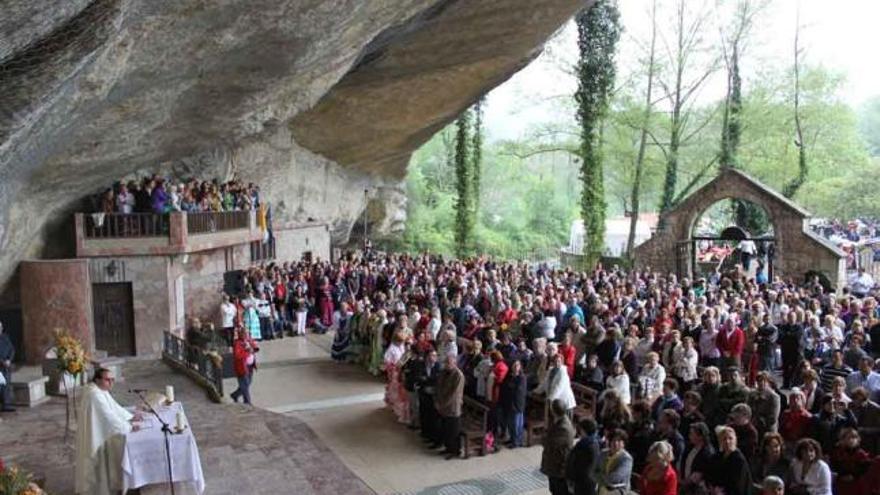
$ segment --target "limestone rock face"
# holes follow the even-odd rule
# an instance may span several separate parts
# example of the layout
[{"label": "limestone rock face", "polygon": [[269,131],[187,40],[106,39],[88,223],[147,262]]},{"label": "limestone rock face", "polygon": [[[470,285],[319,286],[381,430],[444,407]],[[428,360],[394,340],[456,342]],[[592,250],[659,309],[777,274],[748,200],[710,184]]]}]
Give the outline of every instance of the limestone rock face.
[{"label": "limestone rock face", "polygon": [[121,178],[158,170],[202,177],[227,178],[234,174],[262,185],[264,196],[274,204],[277,228],[311,219],[330,223],[335,242],[346,241],[367,204],[370,233],[401,229],[405,213],[405,197],[401,182],[410,153],[484,93],[507,78],[538,54],[544,41],[589,0],[65,0],[0,0],[0,179],[0,303],[14,303],[13,273],[23,258],[72,256],[72,212],[82,209],[82,198]]}]

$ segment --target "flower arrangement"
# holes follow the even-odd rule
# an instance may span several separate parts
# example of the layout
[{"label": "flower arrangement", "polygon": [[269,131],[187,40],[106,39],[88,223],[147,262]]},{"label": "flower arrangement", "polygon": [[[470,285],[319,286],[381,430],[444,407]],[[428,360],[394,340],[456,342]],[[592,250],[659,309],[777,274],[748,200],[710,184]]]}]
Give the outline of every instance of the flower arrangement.
[{"label": "flower arrangement", "polygon": [[44,495],[46,492],[39,487],[33,480],[31,474],[24,471],[17,466],[6,467],[1,459],[0,461],[0,494],[7,495]]},{"label": "flower arrangement", "polygon": [[75,376],[85,372],[88,361],[88,357],[80,341],[75,338],[66,329],[55,329],[54,334],[56,353],[58,362],[58,366],[60,370]]}]

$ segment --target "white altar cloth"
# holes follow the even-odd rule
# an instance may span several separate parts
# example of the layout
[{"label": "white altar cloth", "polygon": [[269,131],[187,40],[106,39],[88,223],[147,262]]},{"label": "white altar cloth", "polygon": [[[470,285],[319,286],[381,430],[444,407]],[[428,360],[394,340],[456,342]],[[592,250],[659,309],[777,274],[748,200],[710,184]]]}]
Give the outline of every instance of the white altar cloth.
[{"label": "white altar cloth", "polygon": [[[140,488],[149,485],[167,485],[168,469],[164,436],[159,421],[149,412],[143,412],[144,420],[139,431],[127,433],[122,460],[123,482],[123,493],[130,489]],[[197,494],[204,493],[205,483],[198,448],[187,420],[187,428],[180,434],[172,433],[169,438],[173,479],[176,487],[178,483],[191,484]],[[164,421],[174,430],[178,411],[183,411],[182,403],[175,402],[169,406],[160,406],[157,411]]]}]

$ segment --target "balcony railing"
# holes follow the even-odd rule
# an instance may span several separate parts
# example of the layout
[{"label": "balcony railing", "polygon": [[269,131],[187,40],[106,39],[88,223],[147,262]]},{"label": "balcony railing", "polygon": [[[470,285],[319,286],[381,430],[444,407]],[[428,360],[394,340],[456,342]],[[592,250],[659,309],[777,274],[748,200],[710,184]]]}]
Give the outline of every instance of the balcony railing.
[{"label": "balcony railing", "polygon": [[200,234],[239,229],[248,229],[250,211],[230,211],[228,212],[208,212],[186,213],[188,234]]},{"label": "balcony railing", "polygon": [[263,237],[263,232],[258,225],[256,211],[232,211],[195,213],[173,212],[166,214],[139,213],[131,214],[89,214],[77,213],[74,217],[77,256],[82,257],[126,255],[171,255],[215,249],[241,244],[248,244]]},{"label": "balcony railing", "polygon": [[169,232],[168,221],[168,216],[150,213],[143,213],[121,214],[113,213],[111,214],[94,214],[85,216],[84,227],[84,236],[88,239],[119,238],[160,237],[167,236]]},{"label": "balcony railing", "polygon": [[171,333],[166,331],[164,335],[162,356],[166,362],[187,374],[207,391],[212,400],[220,402],[223,396],[223,360],[211,355],[203,349],[189,345],[185,340]]}]

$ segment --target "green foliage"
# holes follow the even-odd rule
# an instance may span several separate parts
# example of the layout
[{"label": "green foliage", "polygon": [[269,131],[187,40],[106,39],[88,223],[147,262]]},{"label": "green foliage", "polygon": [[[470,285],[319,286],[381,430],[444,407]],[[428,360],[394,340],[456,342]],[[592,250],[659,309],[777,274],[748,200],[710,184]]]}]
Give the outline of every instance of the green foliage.
[{"label": "green foliage", "polygon": [[478,214],[480,206],[480,197],[482,174],[482,153],[484,136],[483,121],[483,107],[485,102],[485,98],[480,98],[474,108],[475,121],[474,126],[471,149],[472,190],[472,207],[474,217]]},{"label": "green foliage", "polygon": [[742,109],[742,80],[740,75],[738,47],[734,46],[730,64],[729,79],[730,88],[725,110],[725,117],[722,129],[721,151],[719,157],[719,163],[721,167],[737,168],[737,156],[741,135],[741,127],[740,116]]},{"label": "green foliage", "polygon": [[880,156],[880,96],[875,96],[863,104],[859,112],[859,129],[862,137],[866,143],[869,152],[872,156],[876,157]]},{"label": "green foliage", "polygon": [[[553,253],[567,243],[571,222],[577,217],[578,189],[578,167],[571,155],[564,153],[549,153],[522,157],[524,144],[515,142],[491,142],[483,144],[483,181],[493,187],[481,188],[479,201],[482,206],[473,228],[472,252],[510,259],[533,258],[537,255]],[[400,243],[384,244],[386,248],[415,252],[429,251],[449,255],[457,254],[454,236],[456,229],[456,188],[443,189],[430,175],[445,161],[450,137],[457,128],[453,125],[441,132],[414,154],[408,170],[407,183],[408,196],[406,229]]]},{"label": "green foliage", "polygon": [[465,110],[456,121],[455,154],[454,166],[456,181],[455,185],[456,191],[455,214],[455,234],[456,256],[463,257],[468,255],[472,249],[473,227],[473,186],[470,156],[471,136],[471,110]]},{"label": "green foliage", "polygon": [[601,146],[601,126],[606,114],[616,74],[615,61],[616,47],[621,34],[620,17],[615,0],[599,0],[590,8],[578,14],[576,18],[578,29],[578,42],[580,57],[576,68],[578,79],[578,88],[575,94],[577,106],[577,119],[580,126],[580,147],[582,192],[581,203],[581,216],[584,222],[585,234],[585,248],[589,253],[598,254],[603,252],[607,203],[605,199],[603,164]]}]

